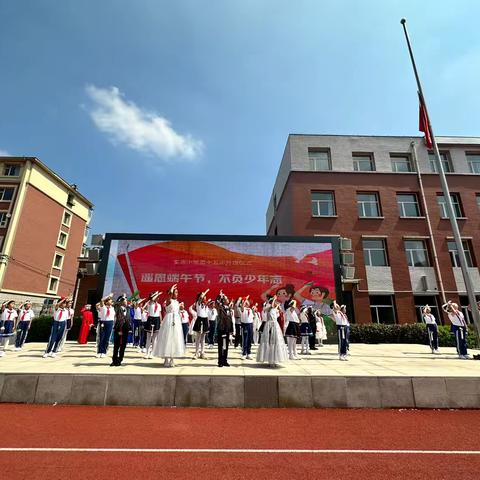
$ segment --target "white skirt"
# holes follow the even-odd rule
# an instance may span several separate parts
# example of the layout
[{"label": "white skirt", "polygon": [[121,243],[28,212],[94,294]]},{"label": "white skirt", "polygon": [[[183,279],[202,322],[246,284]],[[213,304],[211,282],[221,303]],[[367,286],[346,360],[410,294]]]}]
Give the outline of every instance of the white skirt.
[{"label": "white skirt", "polygon": [[327,339],[327,333],[325,325],[323,322],[317,321],[316,326],[317,324],[317,328],[316,337],[318,340],[322,340],[322,341]]},{"label": "white skirt", "polygon": [[176,358],[184,356],[185,352],[185,346],[181,321],[181,317],[177,314],[172,313],[168,313],[164,318],[158,334],[158,338],[152,353],[154,357],[169,358]]},{"label": "white skirt", "polygon": [[256,358],[257,362],[273,364],[279,364],[288,360],[288,354],[286,345],[279,325],[277,321],[267,321],[261,336]]}]

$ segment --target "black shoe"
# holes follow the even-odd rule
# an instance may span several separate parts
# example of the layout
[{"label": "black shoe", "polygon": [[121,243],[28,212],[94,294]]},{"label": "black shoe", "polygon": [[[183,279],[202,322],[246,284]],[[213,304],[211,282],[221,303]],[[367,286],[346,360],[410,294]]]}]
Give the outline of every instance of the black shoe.
[{"label": "black shoe", "polygon": [[113,362],[109,365],[112,366],[116,366],[116,364],[117,363]]},{"label": "black shoe", "polygon": [[218,367],[222,367],[225,365],[222,364],[218,364]]},{"label": "black shoe", "polygon": [[223,366],[228,367],[230,367],[230,364],[227,362],[225,362]]}]

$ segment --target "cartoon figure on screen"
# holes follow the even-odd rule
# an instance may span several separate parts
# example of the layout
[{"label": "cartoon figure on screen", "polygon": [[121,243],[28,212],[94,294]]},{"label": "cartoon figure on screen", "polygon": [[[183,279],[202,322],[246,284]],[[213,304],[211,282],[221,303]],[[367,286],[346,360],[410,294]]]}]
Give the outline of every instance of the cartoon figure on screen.
[{"label": "cartoon figure on screen", "polygon": [[165,307],[166,314],[161,325],[157,342],[153,349],[153,356],[164,358],[164,367],[175,367],[174,358],[178,358],[184,356],[185,352],[185,344],[182,326],[178,296],[178,289],[176,283],[168,290],[168,297]]},{"label": "cartoon figure on screen", "polygon": [[293,299],[295,295],[295,288],[293,284],[286,284],[285,286],[281,286],[277,284],[273,284],[269,289],[262,293],[261,297],[263,301],[267,301],[273,294],[276,295],[278,305],[279,304],[285,309],[286,303]]},{"label": "cartoon figure on screen", "polygon": [[[327,315],[332,315],[332,310],[330,306],[331,301],[328,297],[329,295],[329,291],[326,287],[318,285],[313,284],[313,282],[308,282],[296,292],[295,296],[298,302],[302,305],[310,305],[316,310],[320,310],[322,314]],[[309,293],[309,298],[303,295],[307,289]]]}]

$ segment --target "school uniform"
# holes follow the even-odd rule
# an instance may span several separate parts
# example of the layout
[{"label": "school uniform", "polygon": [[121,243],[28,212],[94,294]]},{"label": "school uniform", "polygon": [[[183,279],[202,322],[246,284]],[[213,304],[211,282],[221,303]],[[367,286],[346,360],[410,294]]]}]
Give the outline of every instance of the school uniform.
[{"label": "school uniform", "polygon": [[297,313],[294,308],[287,308],[285,315],[285,321],[287,325],[285,332],[285,335],[287,339],[288,351],[290,359],[298,359],[296,348],[297,339],[300,335],[300,331],[299,320]]},{"label": "school uniform", "polygon": [[157,342],[158,338],[158,333],[160,329],[161,319],[161,315],[162,307],[158,302],[154,301],[149,301],[146,306],[147,314],[147,320],[145,325],[146,337],[146,342],[145,346],[147,357],[151,357],[154,348]]},{"label": "school uniform", "polygon": [[133,346],[137,348],[140,344],[141,337],[142,317],[142,308],[137,306],[137,307],[133,308]]},{"label": "school uniform", "polygon": [[251,352],[251,348],[253,337],[253,310],[249,307],[244,307],[241,313],[242,342],[242,356],[250,356]]},{"label": "school uniform", "polygon": [[120,366],[124,358],[124,354],[128,339],[128,335],[132,328],[131,322],[131,318],[129,310],[125,305],[117,305],[115,308],[115,318],[113,330],[114,332],[114,343],[112,363],[111,366]]},{"label": "school uniform", "polygon": [[341,360],[346,359],[347,352],[348,346],[348,331],[349,323],[347,315],[340,311],[332,311],[332,315],[337,327],[338,345],[338,350]]},{"label": "school uniform", "polygon": [[311,329],[308,315],[307,311],[304,310],[300,312],[300,325],[301,347],[301,353],[309,355],[310,354],[309,341],[313,334]]},{"label": "school uniform", "polygon": [[27,337],[28,331],[31,325],[31,322],[35,316],[33,311],[30,307],[29,309],[21,308],[19,316],[19,322],[17,328],[17,334],[15,343],[15,347],[18,349],[22,348],[25,342]]},{"label": "school uniform", "polygon": [[208,310],[206,305],[202,302],[196,302],[195,307],[197,316],[194,323],[193,330],[196,334],[195,343],[195,359],[197,356],[204,357],[204,348],[205,336],[208,332],[209,327],[208,316]]},{"label": "school uniform", "polygon": [[74,310],[71,308],[66,308],[67,316],[65,323],[65,328],[60,342],[55,351],[57,353],[62,351],[64,347],[68,333],[72,327],[73,326]]},{"label": "school uniform", "polygon": [[49,341],[44,355],[51,355],[55,356],[57,350],[63,336],[65,330],[66,322],[69,313],[68,309],[64,308],[58,308],[54,313],[52,326]]},{"label": "school uniform", "polygon": [[209,347],[213,347],[214,343],[215,332],[215,328],[218,315],[217,309],[215,308],[208,308],[207,312],[207,316],[209,324],[208,331],[208,341]]},{"label": "school uniform", "polygon": [[0,332],[3,336],[1,340],[2,340],[3,352],[5,352],[9,343],[10,336],[13,336],[15,323],[15,319],[19,316],[15,309],[11,309],[5,308],[0,317]]},{"label": "school uniform", "polygon": [[190,325],[189,320],[189,313],[184,309],[185,310],[180,310],[180,313],[182,328],[185,346],[187,343],[187,339]]},{"label": "school uniform", "polygon": [[229,337],[234,331],[234,326],[232,312],[228,305],[225,304],[222,297],[217,298],[218,314],[216,327],[218,350],[218,367],[229,367],[228,358]]},{"label": "school uniform", "polygon": [[312,333],[313,334],[308,337],[309,346],[309,350],[317,350],[316,344],[317,330],[317,320],[314,313],[313,309],[308,309],[307,312],[308,322],[310,326],[310,329]]},{"label": "school uniform", "polygon": [[240,305],[236,303],[234,306],[233,311],[235,322],[235,331],[234,348],[238,348],[238,345],[242,346],[242,341],[241,320],[241,309]]},{"label": "school uniform", "polygon": [[467,324],[464,317],[463,313],[459,311],[448,313],[448,317],[452,325],[452,329],[455,336],[456,341],[456,345],[457,351],[459,358],[463,359],[468,358],[467,345]]},{"label": "school uniform", "polygon": [[438,328],[435,317],[430,313],[428,314],[423,314],[423,319],[427,327],[429,343],[432,353],[437,352],[438,350]]},{"label": "school uniform", "polygon": [[98,345],[97,354],[107,354],[109,344],[113,329],[115,318],[115,308],[112,306],[108,306],[104,305],[98,309],[99,315],[99,324],[98,326],[100,330],[99,335],[98,341]]}]

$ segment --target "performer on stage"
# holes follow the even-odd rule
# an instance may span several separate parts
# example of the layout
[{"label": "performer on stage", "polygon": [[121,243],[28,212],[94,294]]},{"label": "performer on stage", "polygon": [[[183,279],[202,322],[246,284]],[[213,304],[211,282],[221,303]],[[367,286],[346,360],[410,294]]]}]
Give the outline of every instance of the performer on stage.
[{"label": "performer on stage", "polygon": [[286,327],[285,335],[287,339],[288,351],[290,360],[295,360],[299,359],[297,352],[297,340],[300,335],[300,328],[298,315],[296,309],[296,300],[290,300],[286,305],[285,318],[287,326]]},{"label": "performer on stage", "polygon": [[168,292],[169,297],[166,302],[166,314],[163,320],[159,333],[158,340],[153,350],[153,356],[164,358],[164,367],[175,367],[174,358],[178,358],[184,356],[185,352],[185,346],[178,299],[178,289],[175,283]]},{"label": "performer on stage", "polygon": [[309,318],[309,313],[311,310],[311,306],[302,306],[300,310],[300,325],[301,347],[301,354],[311,355],[310,349],[310,345],[309,341],[312,336],[313,338],[313,333],[311,330]]},{"label": "performer on stage", "polygon": [[89,334],[91,329],[94,325],[93,314],[91,310],[91,304],[87,304],[82,307],[81,312],[82,320],[78,340],[77,340],[79,344],[87,344]]},{"label": "performer on stage", "polygon": [[431,309],[428,304],[423,307],[422,312],[422,318],[427,327],[429,343],[432,354],[436,354],[439,353],[438,346],[438,328],[435,317],[431,313]]},{"label": "performer on stage", "polygon": [[121,366],[124,356],[124,354],[128,339],[128,333],[132,329],[130,312],[128,308],[128,301],[125,293],[117,298],[115,309],[115,320],[113,328],[114,336],[114,346],[111,366]]},{"label": "performer on stage", "polygon": [[277,320],[279,315],[278,306],[275,295],[267,301],[267,304],[264,309],[266,314],[266,322],[261,336],[256,358],[257,362],[267,363],[271,366],[275,366],[283,362],[287,361],[288,357],[287,351],[283,335]]},{"label": "performer on stage", "polygon": [[339,306],[335,300],[333,303],[333,310],[331,316],[337,327],[338,345],[339,359],[343,361],[347,361],[348,335],[348,331],[349,323],[348,318],[346,314],[342,309],[343,305]]},{"label": "performer on stage", "polygon": [[[314,313],[313,308],[308,308],[306,312],[311,333],[312,333],[308,338],[309,347],[309,351],[316,350],[317,350],[316,342],[317,338],[317,318]],[[323,323],[323,318],[322,321]],[[326,334],[325,337],[326,339]]]},{"label": "performer on stage", "polygon": [[63,333],[62,338],[57,347],[54,353],[58,353],[62,351],[64,347],[68,333],[71,329],[73,325],[74,311],[72,307],[73,302],[72,302],[71,298],[67,298],[65,308],[66,306],[67,317],[65,323],[65,328]]},{"label": "performer on stage", "polygon": [[144,300],[142,300],[141,311],[141,322],[140,339],[140,343],[139,345],[141,353],[146,353],[147,332],[147,328],[148,312],[144,304]]},{"label": "performer on stage", "polygon": [[25,342],[33,319],[35,315],[32,309],[30,300],[27,300],[20,309],[19,316],[19,322],[17,326],[17,333],[15,345],[15,350],[21,350]]},{"label": "performer on stage", "polygon": [[206,295],[210,289],[206,289],[208,290],[198,293],[196,301],[195,306],[197,317],[194,324],[193,329],[195,333],[195,352],[194,359],[200,358],[204,359],[206,358],[204,353],[205,343],[205,337],[208,332],[209,325],[208,324],[208,315],[206,301]]},{"label": "performer on stage", "polygon": [[180,314],[182,326],[184,341],[185,345],[187,345],[187,339],[190,326],[189,318],[189,314],[187,310],[186,310],[183,302],[179,303]]},{"label": "performer on stage", "polygon": [[469,357],[467,350],[467,333],[468,335],[467,325],[463,313],[459,309],[457,303],[453,303],[452,301],[448,301],[446,304],[442,305],[442,309],[448,314],[448,317],[452,325],[452,330],[455,335],[458,357],[461,359],[468,359]]},{"label": "performer on stage", "polygon": [[232,312],[227,296],[221,290],[220,293],[216,300],[218,312],[217,327],[218,359],[218,367],[229,367],[228,358],[229,337],[234,333],[234,326]]},{"label": "performer on stage", "polygon": [[208,348],[210,349],[214,348],[215,330],[218,313],[217,309],[215,307],[215,302],[212,300],[208,302],[207,315],[209,324],[208,337]]},{"label": "performer on stage", "polygon": [[146,345],[146,353],[145,358],[153,358],[153,350],[158,340],[158,334],[161,322],[161,312],[162,308],[160,302],[160,294],[163,292],[155,291],[150,294],[148,303],[147,303],[146,307],[148,314],[147,321],[145,326],[147,334]]},{"label": "performer on stage", "polygon": [[316,337],[318,341],[318,345],[319,347],[323,347],[323,340],[327,340],[327,332],[324,319],[320,310],[314,310],[312,306],[312,313],[315,319],[317,328]]},{"label": "performer on stage", "polygon": [[58,346],[62,339],[65,328],[66,321],[69,315],[69,311],[66,306],[67,298],[62,298],[56,303],[55,307],[51,332],[48,344],[45,353],[43,354],[43,358],[51,357],[55,357]]},{"label": "performer on stage", "polygon": [[109,295],[101,299],[101,301],[96,304],[97,312],[98,310],[99,321],[97,327],[99,330],[98,336],[97,357],[102,358],[106,356],[108,350],[110,339],[113,329],[115,318],[115,310],[113,304],[113,292]]},{"label": "performer on stage", "polygon": [[133,346],[137,348],[137,349],[141,349],[141,342],[142,320],[142,309],[141,304],[142,306],[143,299],[138,299],[133,301],[132,305],[133,313]]},{"label": "performer on stage", "polygon": [[15,320],[18,316],[17,310],[15,308],[15,301],[11,300],[2,305],[3,310],[0,316],[0,323],[1,345],[2,349],[0,352],[0,356],[4,356],[10,341],[10,337],[12,337],[15,331]]},{"label": "performer on stage", "polygon": [[262,322],[261,316],[259,311],[258,310],[258,305],[259,304],[255,303],[252,308],[253,316],[253,343],[258,346],[259,341],[259,337],[260,335],[259,330],[261,326]]},{"label": "performer on stage", "polygon": [[242,297],[238,297],[234,304],[233,312],[235,321],[234,320],[235,329],[234,348],[236,349],[239,345],[242,346],[242,338],[241,321],[241,317],[242,313],[241,308],[243,302]]},{"label": "performer on stage", "polygon": [[250,307],[249,296],[247,296],[241,305],[241,317],[242,339],[242,360],[251,360],[251,348],[253,337],[253,311]]}]

